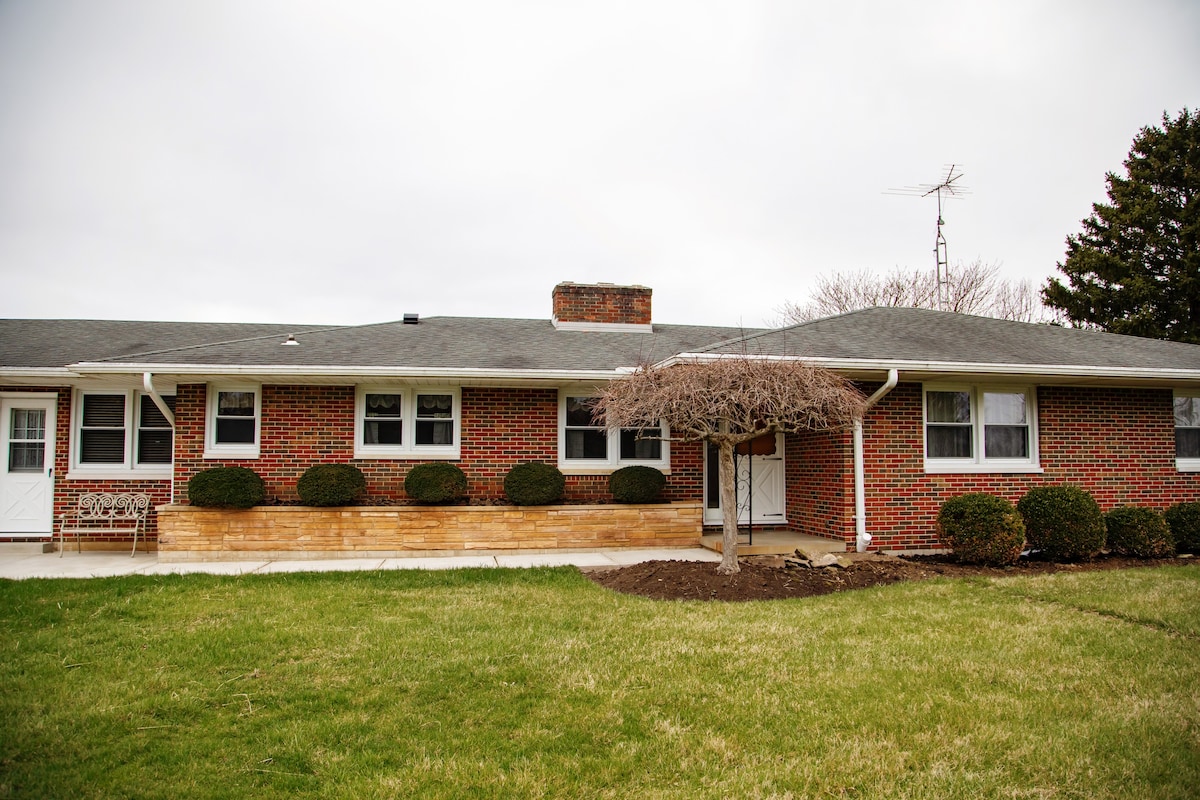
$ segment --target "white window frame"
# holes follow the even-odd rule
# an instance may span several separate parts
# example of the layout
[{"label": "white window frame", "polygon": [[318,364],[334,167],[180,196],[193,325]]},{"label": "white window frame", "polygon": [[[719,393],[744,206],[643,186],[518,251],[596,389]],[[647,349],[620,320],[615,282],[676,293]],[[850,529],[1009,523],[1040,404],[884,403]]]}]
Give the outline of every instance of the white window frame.
[{"label": "white window frame", "polygon": [[[925,473],[933,474],[976,473],[1041,473],[1045,470],[1040,466],[1036,397],[1036,387],[1016,385],[959,384],[924,384],[921,398],[922,418],[922,449]],[[932,392],[964,392],[969,394],[972,432],[972,458],[946,458],[930,457],[928,450],[928,429],[931,424],[928,418],[928,395]],[[986,393],[1024,394],[1029,432],[1029,455],[1025,458],[986,458],[985,453],[985,436],[984,397]]]},{"label": "white window frame", "polygon": [[[459,459],[461,451],[461,390],[456,387],[434,386],[409,387],[357,386],[355,404],[354,457],[358,459],[417,459],[442,460]],[[395,394],[401,397],[401,441],[400,445],[384,444],[367,444],[363,442],[366,413],[366,398],[367,394]],[[416,443],[417,398],[422,395],[451,395],[452,402],[453,445],[421,445]]]},{"label": "white window frame", "polygon": [[[1184,472],[1200,472],[1200,458],[1182,458],[1176,455],[1175,461],[1177,471]],[[1174,400],[1177,398],[1191,398],[1200,402],[1200,391],[1177,391],[1173,393],[1172,404],[1172,416],[1173,426],[1172,430],[1173,436],[1172,440],[1174,446],[1174,431],[1180,427],[1190,428],[1193,426],[1179,426],[1174,424]]]},{"label": "white window frame", "polygon": [[660,423],[661,439],[660,459],[621,459],[620,454],[620,444],[621,428],[609,428],[606,432],[607,440],[606,459],[568,459],[566,453],[566,405],[568,397],[592,397],[595,393],[584,390],[560,390],[558,402],[558,467],[565,474],[608,474],[624,466],[642,465],[658,469],[668,474],[670,470],[670,451],[669,430],[664,420]]},{"label": "white window frame", "polygon": [[[141,429],[138,411],[143,398],[150,398],[147,393],[135,390],[107,389],[84,390],[75,389],[72,394],[72,413],[69,443],[70,455],[68,479],[92,479],[171,478],[173,471],[173,445],[172,450],[172,461],[162,464],[139,464],[136,459],[137,447],[137,438]],[[124,413],[123,430],[124,434],[123,459],[121,463],[88,464],[81,461],[84,400],[86,395],[114,395],[124,397]],[[174,442],[174,431],[172,427],[172,442]]]},{"label": "white window frame", "polygon": [[[257,459],[260,455],[260,445],[262,433],[262,386],[254,384],[211,384],[207,387],[205,429],[205,445],[203,459]],[[216,442],[218,399],[221,392],[254,392],[254,439],[252,443],[228,443],[220,444]]]}]

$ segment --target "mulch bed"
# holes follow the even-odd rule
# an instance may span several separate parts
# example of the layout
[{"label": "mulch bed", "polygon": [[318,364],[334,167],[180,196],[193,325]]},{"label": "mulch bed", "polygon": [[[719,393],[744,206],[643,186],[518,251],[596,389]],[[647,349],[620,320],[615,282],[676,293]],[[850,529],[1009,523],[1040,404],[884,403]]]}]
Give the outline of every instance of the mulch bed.
[{"label": "mulch bed", "polygon": [[959,564],[949,555],[922,555],[898,557],[878,554],[846,554],[852,562],[845,568],[822,568],[818,569],[787,567],[782,556],[751,556],[740,559],[741,572],[728,576],[717,574],[715,562],[676,561],[652,561],[619,568],[596,568],[584,571],[591,580],[614,591],[664,600],[701,600],[742,601],[808,597],[875,586],[940,577],[997,577],[1197,563],[1196,559],[1180,558],[1147,560],[1105,555],[1088,562],[1061,564],[1023,558],[1017,565],[1001,568]]}]

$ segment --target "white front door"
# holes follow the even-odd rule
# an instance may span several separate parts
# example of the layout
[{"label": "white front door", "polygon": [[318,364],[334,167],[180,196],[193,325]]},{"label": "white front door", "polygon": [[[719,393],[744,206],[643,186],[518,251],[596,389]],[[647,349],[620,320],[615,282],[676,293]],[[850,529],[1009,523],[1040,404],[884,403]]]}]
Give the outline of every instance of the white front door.
[{"label": "white front door", "polygon": [[9,397],[0,400],[0,452],[3,462],[0,466],[0,535],[51,534],[53,529],[53,483],[55,398],[17,398]]},{"label": "white front door", "polygon": [[[780,432],[776,435],[775,452],[769,455],[744,455],[736,457],[737,473],[738,524],[781,525],[786,523],[784,435]],[[709,446],[707,450],[706,471],[705,524],[721,524],[722,520],[717,472],[716,448]]]}]

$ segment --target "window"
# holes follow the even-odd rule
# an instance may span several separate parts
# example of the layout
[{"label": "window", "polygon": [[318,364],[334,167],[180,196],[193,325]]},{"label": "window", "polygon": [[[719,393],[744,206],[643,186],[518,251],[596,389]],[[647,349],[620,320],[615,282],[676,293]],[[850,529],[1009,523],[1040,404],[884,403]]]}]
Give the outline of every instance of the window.
[{"label": "window", "polygon": [[1036,462],[1033,394],[1031,390],[987,387],[925,387],[925,454],[927,471],[1040,471]]},{"label": "window", "polygon": [[45,468],[46,422],[46,409],[13,408],[11,414],[11,425],[9,433],[9,453],[8,472],[13,473],[31,473],[40,472]]},{"label": "window", "polygon": [[453,396],[448,394],[416,394],[416,405],[415,443],[417,447],[434,445],[441,446],[453,445],[455,441],[454,428]]},{"label": "window", "polygon": [[593,417],[594,398],[587,395],[564,394],[560,395],[560,468],[596,468],[605,469],[634,464],[643,464],[663,469],[669,467],[669,455],[662,426],[643,430],[631,429],[609,429],[597,424]]},{"label": "window", "polygon": [[80,464],[124,464],[126,459],[126,420],[125,416],[126,394],[103,395],[99,394],[88,394],[83,396],[82,425],[80,431]]},{"label": "window", "polygon": [[261,392],[259,387],[240,386],[208,387],[208,417],[206,427],[205,458],[231,457],[254,458],[259,457],[259,434],[261,415]]},{"label": "window", "polygon": [[361,458],[391,458],[407,457],[456,458],[459,454],[460,420],[460,396],[458,390],[448,389],[427,390],[360,388],[356,394],[355,456]]},{"label": "window", "polygon": [[565,438],[564,457],[569,460],[591,459],[596,460],[608,460],[608,435],[604,427],[596,425],[593,418],[593,398],[569,396],[565,400]]},{"label": "window", "polygon": [[[170,423],[149,395],[140,395],[139,400],[139,408],[137,432],[137,464],[168,464],[172,463],[173,431]],[[174,412],[175,396],[168,396],[163,398],[170,411]]]},{"label": "window", "polygon": [[365,397],[362,427],[362,445],[386,445],[397,446],[403,443],[403,408],[402,395],[397,393],[367,393]]},{"label": "window", "polygon": [[[147,393],[131,392],[86,392],[77,396],[72,469],[94,476],[100,472],[122,474],[126,471],[143,471],[169,474],[173,448],[173,430],[170,423]],[[173,411],[175,396],[163,396],[165,402]]]},{"label": "window", "polygon": [[1186,471],[1200,471],[1200,395],[1175,395],[1174,401],[1175,444],[1177,468]]}]

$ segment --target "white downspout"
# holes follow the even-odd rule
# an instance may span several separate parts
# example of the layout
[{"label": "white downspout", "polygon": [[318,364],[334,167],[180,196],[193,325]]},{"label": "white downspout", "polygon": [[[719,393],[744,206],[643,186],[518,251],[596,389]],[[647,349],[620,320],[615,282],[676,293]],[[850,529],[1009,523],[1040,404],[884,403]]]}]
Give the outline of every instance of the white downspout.
[{"label": "white downspout", "polygon": [[[166,419],[174,432],[176,426],[175,415],[153,384],[153,375],[149,372],[143,372],[143,385],[148,395]],[[172,436],[172,462],[170,493],[169,503],[175,503],[175,475],[173,466],[174,460],[174,436]]]},{"label": "white downspout", "polygon": [[886,382],[867,400],[863,410],[863,414],[855,418],[853,425],[853,442],[856,542],[856,552],[866,552],[872,539],[866,528],[864,447],[863,440],[863,419],[867,411],[894,388],[898,381],[898,369],[889,369]]},{"label": "white downspout", "polygon": [[154,386],[153,381],[153,375],[149,372],[143,373],[143,384],[147,393],[173,429],[175,426],[175,419],[174,414]]}]

